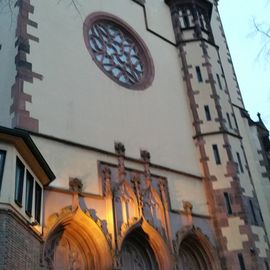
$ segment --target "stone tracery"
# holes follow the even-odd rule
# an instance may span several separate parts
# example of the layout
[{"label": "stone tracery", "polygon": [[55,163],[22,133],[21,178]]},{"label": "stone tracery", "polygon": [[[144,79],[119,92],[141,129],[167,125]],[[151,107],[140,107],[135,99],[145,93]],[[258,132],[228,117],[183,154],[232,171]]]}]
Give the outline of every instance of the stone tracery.
[{"label": "stone tracery", "polygon": [[111,14],[103,12],[94,12],[87,17],[84,23],[84,38],[86,46],[92,58],[100,69],[113,80],[119,84],[129,89],[139,90],[143,90],[150,86],[154,78],[154,64],[150,53],[145,43],[136,32],[135,30],[119,18]]},{"label": "stone tracery", "polygon": [[209,241],[206,237],[201,231],[201,230],[191,225],[188,225],[184,227],[177,233],[175,243],[174,241],[175,247],[175,251],[177,255],[176,266],[176,270],[215,270],[220,268],[217,264],[216,254],[211,245]]},{"label": "stone tracery", "polygon": [[148,242],[145,234],[140,227],[132,231],[127,237],[124,241],[121,251],[121,261],[122,269],[129,270],[129,269],[136,270],[152,270],[157,269],[157,264],[154,253],[150,246]]},{"label": "stone tracery", "polygon": [[143,78],[144,68],[139,51],[138,46],[134,40],[130,37],[121,29],[116,25],[108,21],[100,21],[94,23],[89,30],[89,43],[93,52],[95,58],[98,63],[102,66],[104,70],[116,79],[116,80],[128,85],[132,85],[137,83]]},{"label": "stone tracery", "polygon": [[[46,252],[46,260],[48,264],[48,268],[56,270],[64,269],[75,270],[81,270],[86,269],[86,265],[83,251],[74,240],[63,232],[60,232],[51,239]],[[89,265],[89,269],[93,269],[93,265]]]}]

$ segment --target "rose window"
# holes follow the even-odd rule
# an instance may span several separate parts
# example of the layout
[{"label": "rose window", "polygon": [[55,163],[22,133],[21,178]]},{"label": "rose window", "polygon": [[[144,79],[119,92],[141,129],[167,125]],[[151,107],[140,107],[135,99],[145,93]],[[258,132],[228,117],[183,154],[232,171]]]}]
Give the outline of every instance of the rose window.
[{"label": "rose window", "polygon": [[125,23],[111,15],[97,14],[94,13],[87,18],[85,24],[86,26],[84,30],[86,44],[93,59],[102,71],[119,84],[128,88],[135,89],[144,89],[150,85],[153,79],[153,65],[152,60],[144,42],[140,39],[136,33],[128,27]]}]

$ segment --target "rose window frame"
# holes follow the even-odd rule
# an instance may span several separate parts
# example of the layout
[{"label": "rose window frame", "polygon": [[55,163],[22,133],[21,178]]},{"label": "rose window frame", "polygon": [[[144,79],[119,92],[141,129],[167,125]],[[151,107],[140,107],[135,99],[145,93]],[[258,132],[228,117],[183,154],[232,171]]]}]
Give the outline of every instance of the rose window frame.
[{"label": "rose window frame", "polygon": [[152,58],[148,49],[144,42],[135,31],[129,25],[119,18],[108,13],[102,12],[96,12],[89,15],[84,22],[84,38],[86,46],[92,58],[96,64],[107,76],[120,85],[126,88],[136,90],[143,90],[149,87],[152,83],[154,76],[154,67]]}]

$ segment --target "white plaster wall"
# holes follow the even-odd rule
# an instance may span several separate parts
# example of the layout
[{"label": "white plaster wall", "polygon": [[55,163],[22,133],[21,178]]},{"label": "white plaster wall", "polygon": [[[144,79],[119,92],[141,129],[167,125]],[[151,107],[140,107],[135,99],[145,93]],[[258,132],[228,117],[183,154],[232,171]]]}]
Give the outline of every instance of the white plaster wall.
[{"label": "white plaster wall", "polygon": [[[209,79],[207,72],[207,68],[202,64],[206,62],[202,55],[202,50],[199,43],[190,43],[185,46],[185,50],[187,53],[187,59],[188,65],[191,65],[192,67],[189,71],[193,76],[191,81],[194,91],[200,91],[194,95],[196,103],[198,106],[197,110],[201,121],[204,123],[200,126],[202,133],[205,133],[219,131],[220,125],[216,120],[218,117],[217,111],[214,99],[212,97],[212,92],[211,85],[205,82]],[[219,57],[216,48],[208,44],[208,49],[207,49],[211,65],[211,69],[214,77],[216,90],[222,109],[223,118],[226,120],[226,125],[228,129],[232,132],[234,132],[235,125],[232,116],[233,111],[232,110],[231,102],[229,96],[225,92],[225,87],[223,83],[223,89],[220,89],[217,81],[216,74],[219,74],[220,79],[222,84],[223,80],[222,75],[222,69],[219,63]],[[209,106],[211,117],[211,121],[207,121],[206,119],[204,107],[205,105]],[[195,66],[199,66],[201,71],[203,82],[198,82]],[[229,113],[232,125],[231,129],[227,121],[226,113]]]},{"label": "white plaster wall", "polygon": [[[117,165],[117,158],[101,153],[86,149],[68,145],[39,137],[33,136],[34,141],[56,176],[56,179],[49,186],[69,190],[69,178],[79,178],[83,184],[83,192],[99,195],[102,195],[102,188],[98,173],[98,161],[108,162]],[[208,215],[208,210],[205,197],[205,194],[201,180],[175,173],[155,168],[151,168],[151,173],[153,174],[162,176],[167,178],[169,186],[171,205],[173,209],[178,210],[182,209],[182,200],[189,201],[193,204],[193,212],[199,214]],[[130,161],[125,162],[125,166],[132,169],[143,171],[143,165]],[[125,154],[129,157],[129,151]]]},{"label": "white plaster wall", "polygon": [[226,40],[222,33],[219,27],[223,25],[222,24],[219,19],[219,15],[215,7],[215,5],[213,8],[211,24],[215,42],[215,44],[217,44],[219,48],[219,52],[227,84],[230,94],[232,101],[232,103],[238,105],[239,107],[243,107],[244,106],[242,102],[242,101],[238,99],[242,97],[237,93],[238,90],[236,80],[236,76],[234,72],[233,66],[234,65],[229,63],[228,58],[230,58],[230,53],[226,43]]},{"label": "white plaster wall", "polygon": [[238,217],[230,217],[228,221],[228,227],[225,227],[221,228],[223,236],[226,238],[227,242],[227,249],[230,251],[242,250],[243,248],[243,243],[247,241],[248,241],[248,235],[246,234],[240,233],[240,226],[242,226],[245,224],[243,220]]},{"label": "white plaster wall", "polygon": [[193,179],[185,176],[174,174],[169,174],[168,176],[171,201],[172,208],[176,210],[183,210],[183,201],[189,201],[193,206],[192,212],[196,214],[209,215],[208,207],[206,199],[206,193],[202,181]]},{"label": "white plaster wall", "polygon": [[256,128],[254,127],[250,127],[247,120],[242,118],[239,110],[236,110],[236,115],[240,132],[243,137],[243,143],[247,158],[250,171],[261,210],[265,225],[268,238],[270,239],[270,215],[269,217],[270,209],[270,184],[268,178],[263,178],[261,174],[265,172],[265,168],[260,166],[260,160],[262,160],[262,156],[256,151],[261,150],[260,144],[258,140]]},{"label": "white plaster wall", "polygon": [[246,168],[246,164],[244,156],[239,139],[231,137],[230,139],[231,149],[233,155],[234,161],[238,163],[237,155],[236,153],[238,152],[240,156],[242,163],[243,168],[243,172],[242,173],[239,166],[238,169],[238,176],[240,180],[240,184],[243,189],[243,194],[246,196],[250,197],[254,197],[254,193],[253,195],[254,189],[252,183],[252,181],[249,176],[248,171]]},{"label": "white plaster wall", "polygon": [[167,4],[166,5],[164,0],[147,0],[146,2],[145,0],[146,15],[148,24],[148,28],[164,38],[174,43],[176,42],[174,33],[172,25],[171,14],[169,6]]},{"label": "white plaster wall", "polygon": [[[176,48],[147,31],[145,27],[143,8],[132,1],[120,0],[100,0],[82,1],[79,7],[81,16],[69,5],[64,1],[41,1],[33,0],[32,3],[35,7],[35,14],[30,18],[39,23],[38,30],[29,27],[28,31],[41,39],[39,43],[31,42],[31,54],[28,58],[29,62],[33,63],[33,70],[44,75],[43,81],[34,80],[34,84],[25,84],[25,92],[32,96],[32,104],[26,103],[32,117],[39,119],[40,132],[114,152],[114,141],[122,141],[132,157],[139,158],[140,148],[146,148],[151,154],[152,162],[193,173],[199,174],[196,153],[192,138],[192,128],[189,107],[180,73],[181,69]],[[82,31],[84,18],[89,14],[96,11],[105,11],[120,17],[135,29],[145,41],[153,57],[155,68],[155,76],[152,86],[144,91],[131,91],[118,85],[106,76],[91,59],[84,43]]]},{"label": "white plaster wall", "polygon": [[258,239],[255,243],[256,248],[259,250],[259,257],[266,258],[267,258],[267,251],[269,251],[269,247],[267,242],[266,241],[267,238],[266,237],[265,232],[263,228],[258,226],[251,226],[252,232],[257,235]]},{"label": "white plaster wall", "polygon": [[[191,43],[184,47],[187,54],[187,63],[193,67],[189,70],[193,74],[192,81],[193,90],[198,92],[195,96],[195,101],[198,106],[198,111],[200,119],[204,122],[200,126],[202,133],[215,132],[220,131],[220,124],[216,120],[218,116],[215,103],[212,97],[212,91],[210,83],[205,83],[206,80],[209,80],[206,67],[202,66],[205,60],[202,56],[202,51],[200,45],[195,43]],[[231,178],[226,178],[225,175],[227,174],[226,167],[228,159],[226,151],[223,147],[224,143],[223,136],[217,135],[205,137],[206,143],[206,151],[209,158],[209,167],[212,175],[216,176],[217,180],[213,182],[214,189],[231,188]],[[216,77],[217,72],[221,78],[222,70],[219,63],[219,59],[216,48],[215,48],[208,44],[208,54],[211,62],[211,66],[215,81],[216,92],[219,97],[219,101],[221,105],[223,117],[227,122],[226,113],[233,114],[229,96],[225,93],[225,89],[220,89]],[[212,145],[214,145],[215,143],[218,147],[221,161],[221,165],[216,165],[213,153]],[[240,143],[238,139],[229,138],[232,145],[232,151],[235,152],[240,151]],[[204,106],[208,104],[211,115],[211,121],[206,121]],[[200,66],[203,82],[198,82],[195,67]],[[249,195],[252,189],[251,184],[242,177],[241,178],[243,183],[247,185],[245,187]],[[231,132],[235,131],[229,128],[228,122],[226,125]],[[233,120],[231,116],[231,123],[233,124]]]},{"label": "white plaster wall", "polygon": [[[44,193],[44,221],[45,229],[48,229],[47,225],[51,225],[57,220],[57,215],[61,215],[63,213],[63,209],[71,207],[73,198],[72,194],[68,194],[66,193],[53,190],[46,190]],[[79,199],[83,210],[87,209],[90,210],[94,209],[98,217],[102,220],[106,220],[106,199],[102,200],[99,198],[81,197]],[[114,232],[109,232],[112,233]]]},{"label": "white plaster wall", "polygon": [[17,51],[15,47],[16,35],[15,35],[17,24],[18,8],[13,8],[13,5],[11,5],[11,10],[5,1],[0,1],[0,43],[2,47],[0,51],[0,107],[1,111],[0,116],[0,125],[10,127],[11,125],[11,117],[9,112],[12,101],[11,96],[11,88],[15,81],[16,71],[15,62],[15,58]]},{"label": "white plaster wall", "polygon": [[[226,165],[227,167],[228,157],[226,151],[223,146],[224,145],[223,136],[214,135],[216,136],[211,136],[207,138],[206,151],[209,158],[209,167],[212,175],[217,176],[217,181],[213,181],[213,189],[220,189],[231,188],[231,184],[232,178],[230,177],[224,177],[227,173]],[[245,167],[245,162],[239,139],[231,136],[229,138],[229,142],[231,146],[231,150],[234,158],[234,161],[238,163],[237,158],[236,152],[240,153],[242,163],[244,170],[243,174],[240,170],[238,175],[240,180],[241,187],[243,188],[244,195],[251,197],[253,197],[253,193],[254,189],[253,188],[252,183],[248,175],[248,171]],[[218,149],[221,161],[221,164],[217,165],[214,156],[212,147],[215,143],[218,147]]]},{"label": "white plaster wall", "polygon": [[44,213],[44,223],[45,229],[47,225],[48,227],[48,222],[52,221],[53,217],[53,215],[62,213],[61,212],[61,210],[72,205],[72,194],[68,194],[55,192],[51,191],[45,191],[44,194],[44,209],[43,207]]},{"label": "white plaster wall", "polygon": [[[209,161],[208,164],[211,175],[215,176],[217,179],[217,181],[213,181],[213,189],[222,189],[231,188],[231,181],[232,181],[231,177],[224,177],[227,173],[226,166],[228,159],[226,151],[223,146],[224,144],[223,136],[218,135],[214,135],[212,136],[208,136],[206,142],[205,147],[207,156],[209,157]],[[218,148],[219,154],[220,156],[221,164],[216,164],[212,146],[212,145],[216,144]]]},{"label": "white plaster wall", "polygon": [[[216,92],[219,97],[219,102],[221,105],[222,113],[223,117],[226,121],[226,123],[225,124],[229,131],[233,132],[233,129],[230,129],[229,125],[227,120],[226,113],[232,114],[232,110],[231,101],[229,95],[225,92],[226,90],[223,80],[222,74],[223,74],[222,68],[220,64],[220,60],[219,58],[218,51],[215,47],[208,45],[208,54],[210,59],[212,71],[215,82],[215,86]],[[220,88],[217,79],[216,73],[217,74],[218,74],[220,78],[221,84],[223,86],[221,90]],[[205,127],[207,128],[203,131],[205,132],[209,131],[208,132],[213,130],[209,127]],[[210,95],[208,97],[209,101],[213,101]],[[233,125],[233,120],[231,116],[231,122]],[[215,108],[211,107],[215,110],[217,109],[214,107]],[[208,84],[208,87],[210,87],[210,84]],[[213,121],[215,120],[213,117]]]},{"label": "white plaster wall", "polygon": [[5,161],[3,177],[2,182],[2,186],[0,192],[0,203],[9,203],[11,202],[12,194],[12,180],[16,178],[14,173],[15,169],[13,166],[13,162],[15,150],[14,147],[6,143],[0,142],[0,149],[6,151],[6,157]]},{"label": "white plaster wall", "polygon": [[[215,131],[219,129],[219,124],[214,120],[218,117],[214,101],[211,97],[212,91],[209,83],[204,82],[209,79],[207,73],[206,67],[202,65],[206,60],[202,57],[203,53],[199,42],[192,42],[185,46],[185,48],[188,65],[191,65],[192,67],[189,71],[192,75],[191,83],[194,91],[199,91],[198,94],[194,95],[195,101],[198,106],[197,110],[201,121],[203,121],[203,125],[200,126],[202,133]],[[212,121],[207,121],[206,119],[204,107],[206,105],[210,106],[209,107]],[[198,82],[196,71],[196,66],[200,67],[201,74],[202,76],[203,82]]]}]

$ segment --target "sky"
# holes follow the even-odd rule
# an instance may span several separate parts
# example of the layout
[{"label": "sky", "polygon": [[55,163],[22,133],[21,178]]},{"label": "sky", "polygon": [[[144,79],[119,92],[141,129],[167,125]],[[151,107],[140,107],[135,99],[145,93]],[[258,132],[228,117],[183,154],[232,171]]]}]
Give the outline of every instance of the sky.
[{"label": "sky", "polygon": [[[259,24],[269,24],[270,28],[270,19],[269,15],[270,9],[270,0],[219,0],[219,10],[233,62],[241,91],[243,97],[246,110],[248,110],[253,120],[257,120],[257,112],[261,112],[261,117],[268,129],[270,129],[270,51],[267,56],[266,51],[262,51],[263,47],[267,43],[267,38],[263,37],[255,31],[254,20]],[[270,50],[270,38],[269,40],[268,46]]]}]

